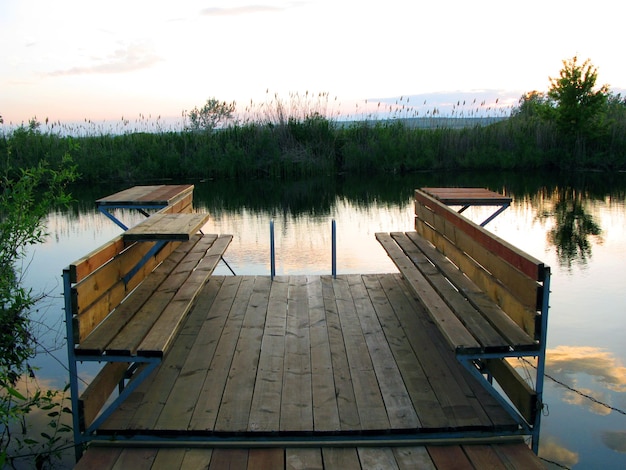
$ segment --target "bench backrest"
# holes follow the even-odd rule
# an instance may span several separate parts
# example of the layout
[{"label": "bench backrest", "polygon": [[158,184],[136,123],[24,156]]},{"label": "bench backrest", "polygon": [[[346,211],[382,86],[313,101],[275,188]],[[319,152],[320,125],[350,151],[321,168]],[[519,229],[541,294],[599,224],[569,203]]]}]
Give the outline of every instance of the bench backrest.
[{"label": "bench backrest", "polygon": [[533,338],[540,339],[540,319],[539,312],[544,304],[544,295],[543,282],[549,269],[542,262],[513,246],[429,195],[419,190],[415,190],[415,229],[423,237],[429,241],[495,302],[499,305],[502,310]]},{"label": "bench backrest", "polygon": [[[141,242],[133,243],[125,242],[122,234],[69,265],[69,274],[71,285],[71,310],[73,318],[74,337],[67,340],[79,345],[125,297],[144,280],[144,278],[178,246],[181,242],[170,242],[155,253],[151,253],[157,242]],[[189,194],[173,204],[164,208],[159,212],[168,213],[188,213],[192,211],[193,193]],[[141,269],[133,270],[139,261],[146,256],[149,257]]]}]

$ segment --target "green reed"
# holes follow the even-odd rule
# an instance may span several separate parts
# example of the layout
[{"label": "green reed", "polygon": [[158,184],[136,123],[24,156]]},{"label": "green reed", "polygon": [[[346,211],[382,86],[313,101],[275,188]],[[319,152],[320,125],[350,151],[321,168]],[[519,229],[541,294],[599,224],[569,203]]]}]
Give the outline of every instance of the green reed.
[{"label": "green reed", "polygon": [[[409,98],[402,97],[392,103],[362,103],[349,115],[338,113],[341,105],[327,94],[293,93],[285,100],[268,92],[268,99],[262,103],[249,103],[227,127],[207,132],[184,132],[184,123],[141,115],[134,120],[123,118],[112,125],[87,121],[77,124],[54,122],[38,123],[35,118],[29,124],[11,128],[6,124],[0,125],[0,165],[15,169],[33,166],[43,159],[54,165],[69,148],[83,180],[91,182],[242,178],[293,178],[337,173],[366,174],[377,172],[402,173],[419,171],[475,169],[573,168],[572,160],[554,124],[515,112],[513,107],[495,103],[457,101],[443,114],[440,108],[425,108],[427,103],[411,103]],[[623,106],[615,106],[607,122],[605,134],[587,143],[584,159],[576,162],[576,169],[626,169],[626,113]]]}]

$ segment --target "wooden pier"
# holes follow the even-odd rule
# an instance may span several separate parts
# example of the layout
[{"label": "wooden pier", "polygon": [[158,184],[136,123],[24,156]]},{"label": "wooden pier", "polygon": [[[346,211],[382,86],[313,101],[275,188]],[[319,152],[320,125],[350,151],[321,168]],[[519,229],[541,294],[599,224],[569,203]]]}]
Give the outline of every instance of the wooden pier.
[{"label": "wooden pier", "polygon": [[[217,276],[210,274],[231,239],[208,234],[140,256],[130,249],[146,251],[154,241],[136,241],[128,249],[123,243],[100,268],[94,263],[111,250],[107,245],[73,264],[65,272],[68,336],[76,339],[68,351],[76,374],[76,363],[84,359],[107,364],[79,398],[75,374],[72,389],[77,441],[89,445],[75,468],[82,469],[232,468],[239,469],[399,469],[544,468],[524,439],[536,430],[494,394],[474,364],[484,361],[485,365],[520,355],[537,355],[538,342],[505,321],[506,334],[483,344],[485,330],[474,312],[467,333],[439,314],[463,301],[450,300],[450,308],[438,303],[439,294],[425,292],[422,287],[441,277],[441,272],[417,274],[417,246],[407,249],[405,239],[396,234],[397,248],[389,235],[379,234],[379,240],[400,267],[400,273],[327,276]],[[93,304],[81,300],[90,290],[81,285],[102,287],[102,272],[113,272],[109,265],[115,266],[114,284],[99,298],[110,313],[91,334]],[[110,302],[120,282],[131,289],[133,280],[117,267],[140,258],[157,269],[130,269],[145,280],[122,301]],[[170,299],[153,326],[146,324],[151,297]],[[505,366],[507,385],[522,394],[520,402],[533,409],[540,402],[536,393],[523,394]],[[150,336],[160,332],[166,319],[172,330],[159,347],[147,348]],[[124,386],[114,406],[99,412],[118,381]],[[112,346],[132,335],[134,344],[125,349]],[[476,302],[494,316],[494,307],[483,298]],[[478,293],[462,286],[454,296],[468,291],[470,304]],[[182,280],[176,286],[167,280],[173,275]],[[465,316],[468,305],[459,306]]]},{"label": "wooden pier", "polygon": [[[521,459],[540,468],[539,461],[525,444],[502,438],[517,432],[517,424],[459,363],[400,274],[368,275],[275,277],[213,276],[204,287],[163,363],[143,382],[98,430],[98,438],[76,468],[91,468],[95,454],[102,469],[122,459],[146,461],[194,456],[201,459],[240,462],[256,458],[284,461],[285,468],[340,468],[334,465],[306,467],[286,465],[292,459],[316,462],[365,462],[367,457],[417,463],[429,458],[436,466],[457,453],[470,463],[472,458]],[[136,439],[148,448],[124,447],[125,439]],[[446,451],[435,445],[455,443]],[[262,468],[246,464],[240,468]]]}]

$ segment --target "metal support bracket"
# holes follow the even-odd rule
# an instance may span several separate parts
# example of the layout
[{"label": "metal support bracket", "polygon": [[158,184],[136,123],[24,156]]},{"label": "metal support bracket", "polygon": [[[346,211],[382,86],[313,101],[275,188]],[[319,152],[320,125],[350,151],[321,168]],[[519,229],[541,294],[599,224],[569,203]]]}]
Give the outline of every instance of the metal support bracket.
[{"label": "metal support bracket", "polygon": [[[130,228],[110,212],[111,209],[135,209],[147,218],[151,215],[146,210],[147,206],[143,205],[121,205],[107,204],[105,205],[98,205],[98,210],[117,225],[125,231]],[[152,209],[160,210],[168,206],[166,205],[150,205],[149,208]]]},{"label": "metal support bracket", "polygon": [[155,244],[138,262],[123,278],[125,284],[127,284],[133,277],[148,261],[150,259],[160,252],[160,251],[165,245],[168,241],[156,241]]}]

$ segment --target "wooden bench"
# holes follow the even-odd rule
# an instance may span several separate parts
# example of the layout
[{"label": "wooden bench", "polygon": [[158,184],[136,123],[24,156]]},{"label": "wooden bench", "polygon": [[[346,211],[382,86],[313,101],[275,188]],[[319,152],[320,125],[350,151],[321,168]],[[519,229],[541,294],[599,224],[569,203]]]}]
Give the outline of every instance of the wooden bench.
[{"label": "wooden bench", "polygon": [[[65,304],[68,336],[68,352],[74,416],[74,432],[77,445],[88,441],[100,424],[162,360],[169,350],[176,335],[199,292],[206,283],[232,240],[232,235],[212,235],[194,234],[188,241],[168,240],[136,241],[124,233],[68,266],[64,271]],[[100,371],[79,397],[77,363],[85,361],[105,363]],[[163,214],[190,215],[183,220],[194,220],[189,231],[196,231],[203,218],[191,213],[191,199],[187,198],[151,216],[157,218]],[[120,391],[110,405],[105,408],[117,386]],[[153,222],[149,217],[144,223],[152,228]]]},{"label": "wooden bench", "polygon": [[[490,386],[491,377],[495,379],[514,405],[516,413],[524,419],[519,421],[530,434],[538,429],[541,405],[549,288],[550,269],[540,261],[525,253],[450,208],[421,190],[415,190],[415,231],[404,233],[377,233],[376,237],[400,271],[440,331],[448,346],[455,351],[456,357],[496,395],[510,408],[509,403]],[[509,363],[507,357],[537,357],[537,387],[533,390]]]}]

